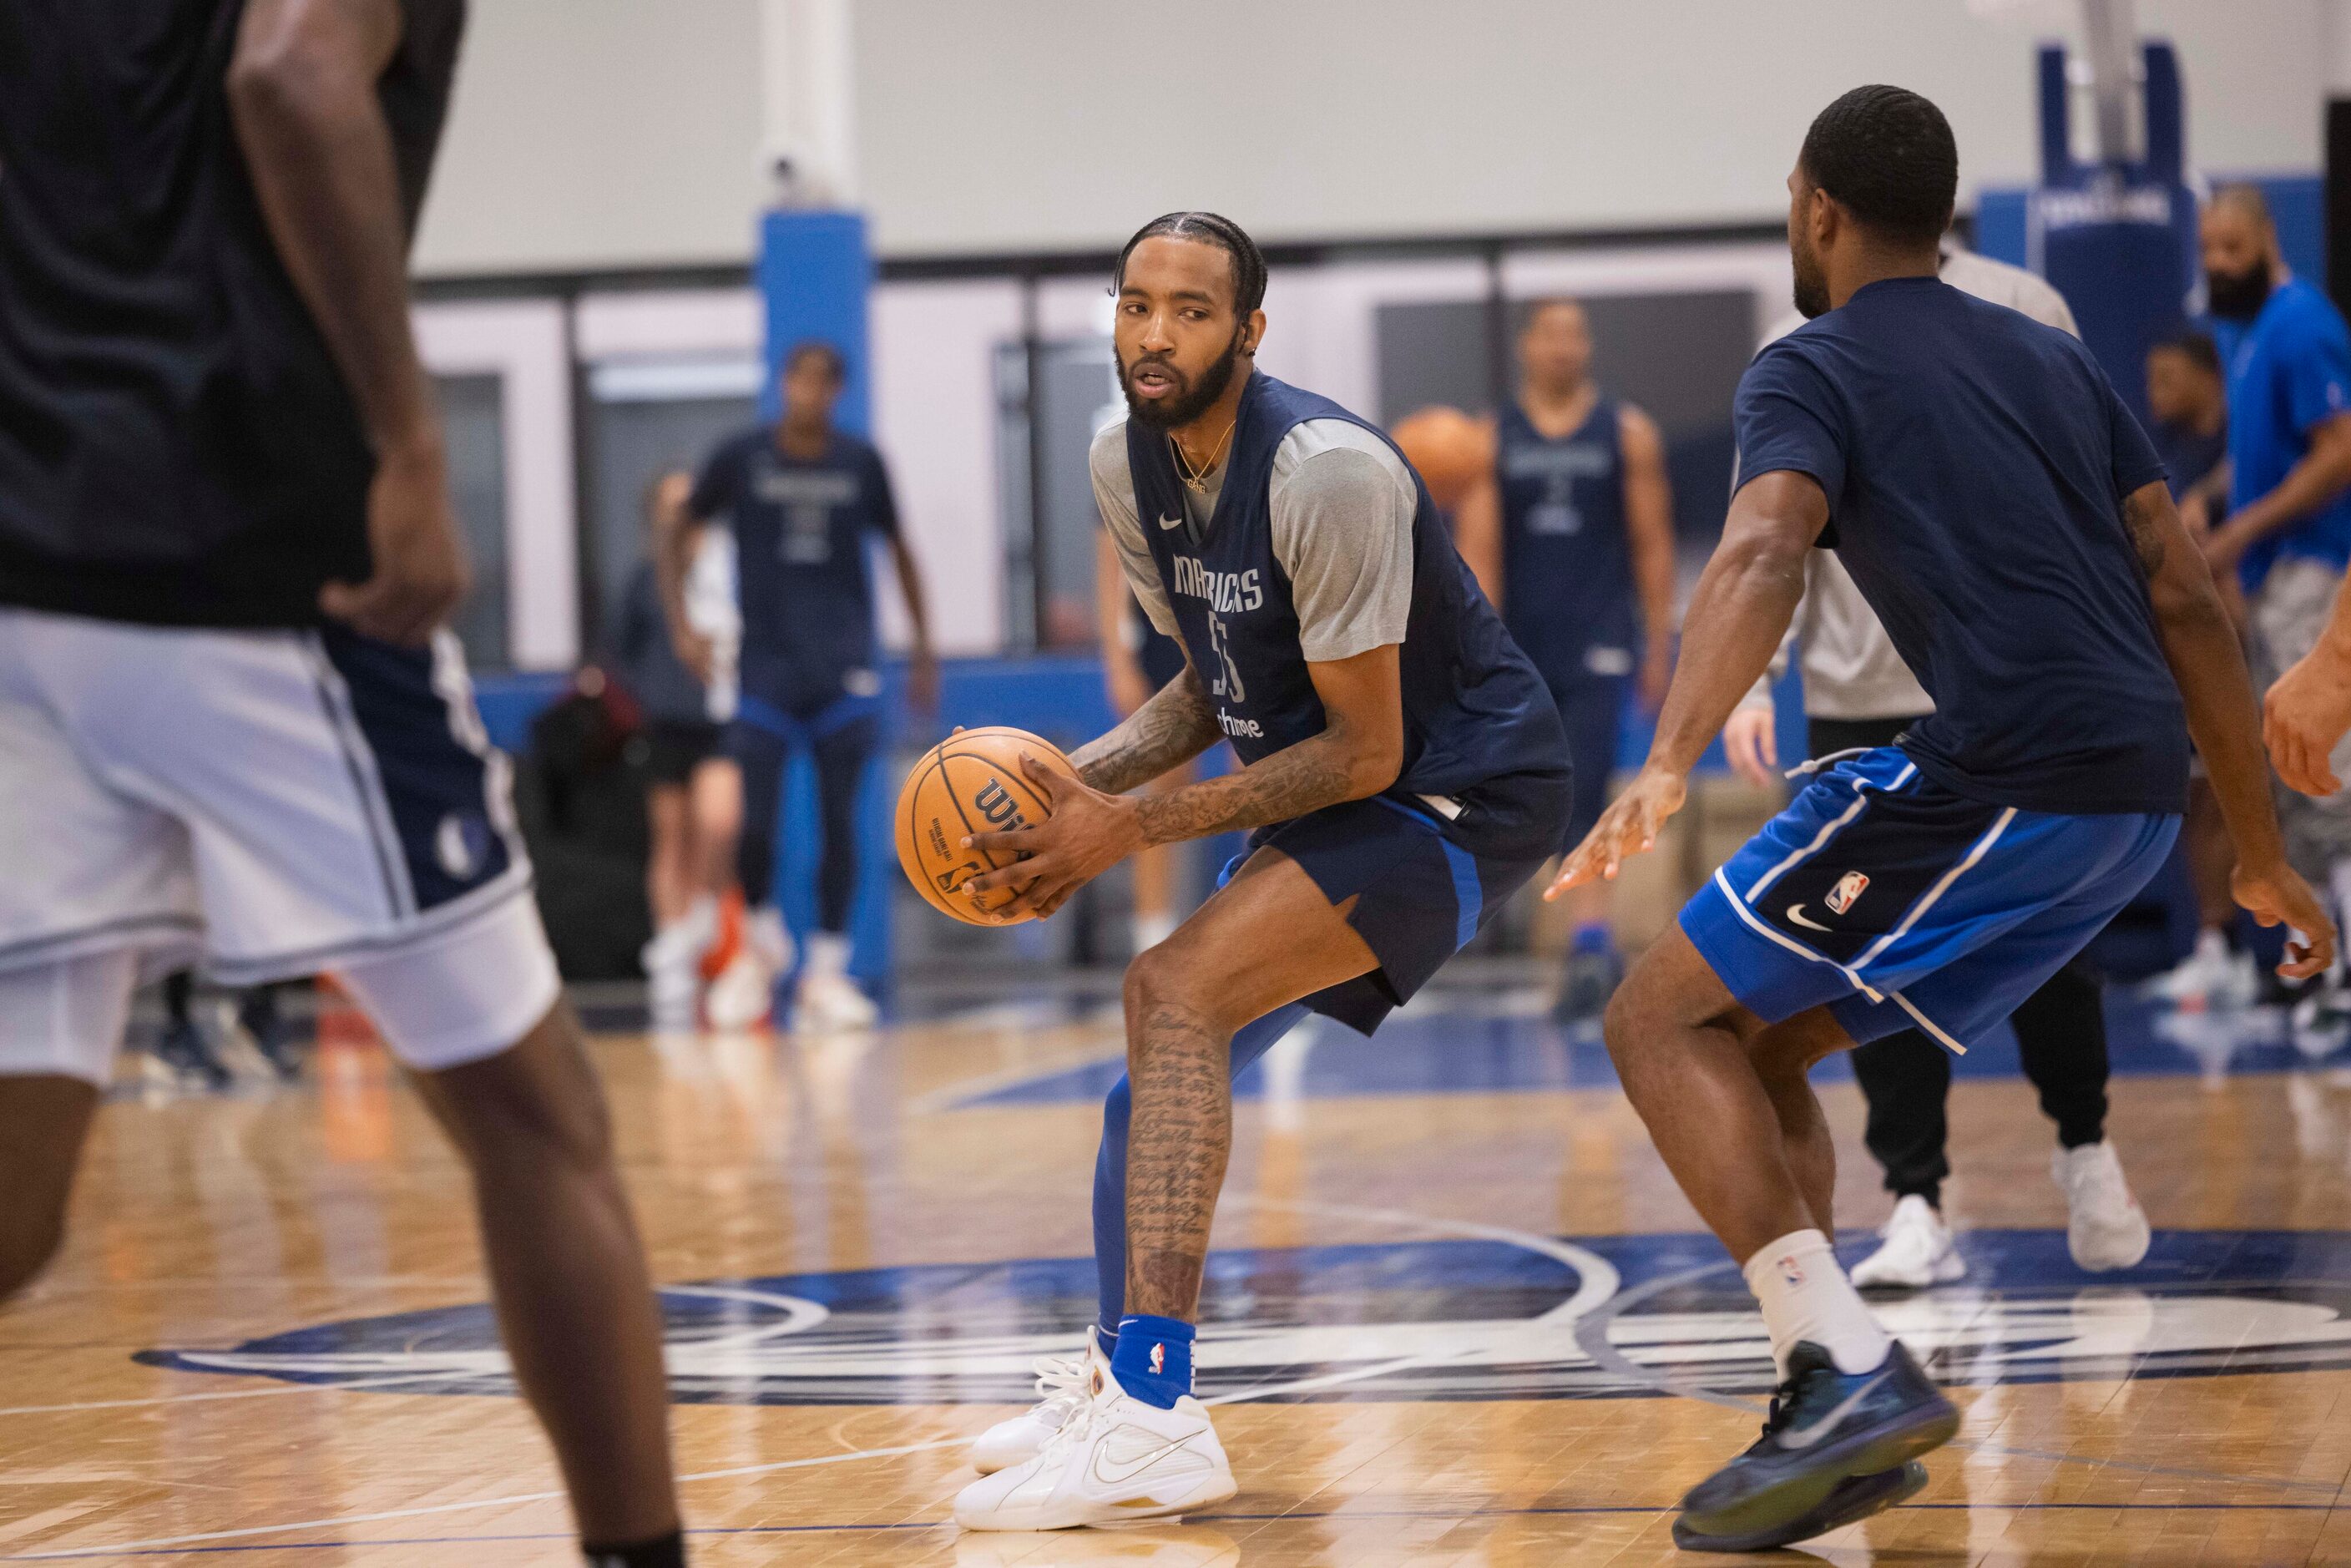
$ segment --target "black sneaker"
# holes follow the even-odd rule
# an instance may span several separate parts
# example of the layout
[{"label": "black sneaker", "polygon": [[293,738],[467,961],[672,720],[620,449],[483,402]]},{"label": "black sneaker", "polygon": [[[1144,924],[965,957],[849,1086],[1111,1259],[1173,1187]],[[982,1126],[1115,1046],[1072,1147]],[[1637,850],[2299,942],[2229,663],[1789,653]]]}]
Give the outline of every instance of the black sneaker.
[{"label": "black sneaker", "polygon": [[1842,1481],[1890,1471],[1949,1441],[1957,1433],[1960,1415],[1896,1341],[1879,1367],[1855,1375],[1840,1372],[1826,1349],[1804,1341],[1791,1352],[1789,1374],[1775,1399],[1761,1437],[1744,1454],[1691,1490],[1682,1500],[1682,1521],[1690,1532],[1716,1538],[1780,1535],[1826,1506]]},{"label": "black sneaker", "polygon": [[256,1054],[285,1082],[294,1082],[301,1076],[302,1062],[293,1045],[292,1030],[279,1009],[275,988],[264,986],[249,990],[239,1001],[236,1011],[238,1026],[250,1041]]},{"label": "black sneaker", "polygon": [[1623,958],[1613,948],[1604,949],[1581,949],[1570,952],[1564,966],[1561,990],[1553,1009],[1554,1021],[1568,1023],[1599,1019],[1625,976]]},{"label": "black sneaker", "polygon": [[1673,1540],[1679,1550],[1741,1553],[1771,1550],[1816,1537],[1869,1517],[1904,1502],[1924,1488],[1929,1477],[1924,1466],[1914,1459],[1895,1469],[1841,1480],[1817,1508],[1782,1526],[1738,1535],[1708,1535],[1691,1528],[1685,1519],[1677,1519],[1672,1528]]},{"label": "black sneaker", "polygon": [[233,1075],[215,1055],[203,1035],[192,1021],[168,1023],[152,1048],[152,1055],[167,1071],[178,1087],[193,1091],[221,1092],[233,1083]]}]

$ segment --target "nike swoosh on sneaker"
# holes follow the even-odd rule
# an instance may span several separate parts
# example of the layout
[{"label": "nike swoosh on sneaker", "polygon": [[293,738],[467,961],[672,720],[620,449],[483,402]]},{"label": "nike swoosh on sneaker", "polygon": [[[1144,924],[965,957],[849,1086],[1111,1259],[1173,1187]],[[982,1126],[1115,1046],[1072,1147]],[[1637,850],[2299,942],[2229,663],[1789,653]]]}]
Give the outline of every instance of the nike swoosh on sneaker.
[{"label": "nike swoosh on sneaker", "polygon": [[1164,1458],[1185,1448],[1190,1440],[1189,1434],[1152,1448],[1132,1462],[1116,1462],[1115,1471],[1106,1468],[1111,1461],[1106,1446],[1096,1448],[1091,1468],[1092,1479],[1102,1485],[1114,1487],[1125,1484],[1150,1469]]},{"label": "nike swoosh on sneaker", "polygon": [[1825,933],[1832,932],[1833,928],[1818,923],[1804,915],[1802,903],[1789,905],[1786,914],[1787,917],[1795,924],[1807,928]]},{"label": "nike swoosh on sneaker", "polygon": [[1162,517],[1157,519],[1159,527],[1164,530],[1171,530],[1183,527],[1185,519],[1179,517]]},{"label": "nike swoosh on sneaker", "polygon": [[1784,1428],[1777,1436],[1778,1445],[1783,1448],[1802,1451],[1818,1443],[1891,1375],[1889,1372],[1882,1372],[1835,1406],[1821,1418],[1802,1429]]}]

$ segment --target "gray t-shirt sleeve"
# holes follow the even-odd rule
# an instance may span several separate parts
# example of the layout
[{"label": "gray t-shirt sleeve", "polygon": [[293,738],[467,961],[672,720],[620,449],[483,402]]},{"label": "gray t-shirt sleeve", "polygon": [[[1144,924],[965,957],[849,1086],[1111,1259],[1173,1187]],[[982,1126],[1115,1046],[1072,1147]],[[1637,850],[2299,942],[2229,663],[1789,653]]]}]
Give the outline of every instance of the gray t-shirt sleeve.
[{"label": "gray t-shirt sleeve", "polygon": [[1143,529],[1127,455],[1125,421],[1119,419],[1097,433],[1089,450],[1090,478],[1102,518],[1113,539],[1126,580],[1152,624],[1165,636],[1179,637],[1177,623]]},{"label": "gray t-shirt sleeve", "polygon": [[1309,662],[1332,662],[1404,641],[1411,605],[1414,566],[1412,528],[1417,497],[1410,470],[1375,434],[1342,420],[1311,420],[1292,428],[1277,449],[1269,494],[1274,553],[1290,580],[1303,655]]}]

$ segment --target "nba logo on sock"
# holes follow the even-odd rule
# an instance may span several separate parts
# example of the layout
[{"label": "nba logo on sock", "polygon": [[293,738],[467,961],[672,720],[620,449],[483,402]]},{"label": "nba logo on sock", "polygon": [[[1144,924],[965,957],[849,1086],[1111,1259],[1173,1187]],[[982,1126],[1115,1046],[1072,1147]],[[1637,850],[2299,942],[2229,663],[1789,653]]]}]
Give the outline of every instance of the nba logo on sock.
[{"label": "nba logo on sock", "polygon": [[1869,883],[1869,879],[1864,873],[1849,872],[1844,874],[1825,896],[1824,902],[1833,912],[1841,915],[1847,912],[1862,894]]},{"label": "nba logo on sock", "polygon": [[1150,1373],[1155,1376],[1164,1375],[1165,1356],[1165,1344],[1154,1343],[1149,1357]]},{"label": "nba logo on sock", "polygon": [[1805,1283],[1805,1273],[1795,1253],[1783,1254],[1777,1261],[1777,1268],[1784,1283],[1791,1287],[1800,1287]]}]

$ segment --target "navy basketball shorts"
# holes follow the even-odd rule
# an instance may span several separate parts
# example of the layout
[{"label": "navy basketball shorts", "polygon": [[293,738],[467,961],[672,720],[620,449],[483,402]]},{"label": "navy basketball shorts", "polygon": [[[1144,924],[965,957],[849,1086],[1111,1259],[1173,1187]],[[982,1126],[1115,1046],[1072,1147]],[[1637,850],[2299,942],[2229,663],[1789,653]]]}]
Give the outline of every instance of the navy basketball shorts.
[{"label": "navy basketball shorts", "polygon": [[[511,803],[508,764],[484,732],[456,638],[444,631],[427,650],[393,647],[340,629],[237,631],[130,625],[0,607],[0,1075],[54,1071],[107,1083],[132,980],[193,962],[234,986],[333,972],[407,1065],[435,1071],[504,1051],[548,1013],[559,992],[558,973],[531,896],[531,873]],[[65,1029],[39,996],[84,991],[85,1028]]]},{"label": "navy basketball shorts", "polygon": [[2180,827],[2179,815],[2134,813],[2070,815],[2001,807],[1962,797],[1925,778],[1901,749],[1879,747],[1831,765],[1721,868],[1680,913],[1680,927],[1738,1001],[1769,1023],[1824,1005],[1857,1044],[1914,1026],[1955,1052],[1991,1030],[2079,951],[2144,887],[2166,859]]},{"label": "navy basketball shorts", "polygon": [[1366,1034],[1414,995],[1557,851],[1572,800],[1569,778],[1562,772],[1517,774],[1486,781],[1454,798],[1405,800],[1385,795],[1342,803],[1252,833],[1246,851],[1226,869],[1227,879],[1259,847],[1278,850],[1297,862],[1333,904],[1357,900],[1348,920],[1380,961],[1371,973],[1303,999],[1310,1009]]},{"label": "navy basketball shorts", "polygon": [[1565,729],[1573,779],[1573,802],[1562,847],[1571,850],[1593,828],[1607,804],[1618,752],[1629,677],[1579,671],[1549,674],[1545,678]]}]

